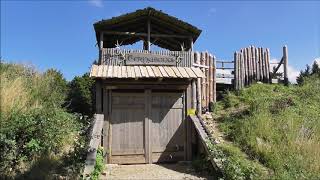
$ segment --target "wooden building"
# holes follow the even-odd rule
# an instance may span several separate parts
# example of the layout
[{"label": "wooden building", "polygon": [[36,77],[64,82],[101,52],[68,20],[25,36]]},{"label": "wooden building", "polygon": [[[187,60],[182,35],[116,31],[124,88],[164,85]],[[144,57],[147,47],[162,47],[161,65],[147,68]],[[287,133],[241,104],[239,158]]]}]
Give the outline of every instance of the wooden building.
[{"label": "wooden building", "polygon": [[[187,112],[195,108],[201,102],[196,102],[196,80],[200,81],[205,75],[198,67],[194,66],[195,58],[193,51],[193,45],[201,33],[199,29],[174,17],[152,8],[147,8],[106,20],[102,20],[94,24],[99,51],[99,59],[91,68],[90,76],[96,80],[96,113],[104,116],[102,145],[107,155],[107,163],[129,164],[134,163],[152,163],[169,161],[192,160],[192,145],[195,138],[191,124],[186,120]],[[142,50],[122,49],[120,45],[129,45],[142,40],[143,44]],[[154,51],[150,49],[151,45],[155,45],[167,50]]]}]

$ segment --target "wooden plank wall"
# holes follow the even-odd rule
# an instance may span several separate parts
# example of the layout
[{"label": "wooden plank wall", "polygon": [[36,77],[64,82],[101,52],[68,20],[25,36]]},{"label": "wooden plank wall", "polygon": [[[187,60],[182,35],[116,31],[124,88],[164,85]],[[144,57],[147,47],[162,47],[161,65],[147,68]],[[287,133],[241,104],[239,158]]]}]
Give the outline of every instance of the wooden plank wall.
[{"label": "wooden plank wall", "polygon": [[242,89],[244,87],[258,81],[266,83],[271,83],[272,77],[271,78],[270,67],[270,53],[269,49],[260,47],[249,46],[249,47],[241,49],[241,50],[234,53],[234,86],[236,90]]},{"label": "wooden plank wall", "polygon": [[205,75],[205,77],[203,78],[197,78],[196,85],[196,93],[192,93],[197,97],[192,97],[197,100],[196,101],[195,106],[192,108],[195,108],[198,114],[202,114],[202,111],[208,110],[209,104],[216,101],[216,67],[215,56],[207,52],[194,52],[194,61],[193,66],[200,69]]},{"label": "wooden plank wall", "polygon": [[104,49],[100,49],[99,60],[98,64],[100,65],[101,64],[115,66],[119,65],[120,66],[124,65],[124,61],[121,60],[121,57],[128,53],[149,53],[154,54],[171,56],[180,57],[182,61],[176,66],[183,67],[191,67],[194,60],[193,52],[191,51],[170,51],[166,50],[160,51],[137,50],[122,49],[112,48],[102,48]]}]

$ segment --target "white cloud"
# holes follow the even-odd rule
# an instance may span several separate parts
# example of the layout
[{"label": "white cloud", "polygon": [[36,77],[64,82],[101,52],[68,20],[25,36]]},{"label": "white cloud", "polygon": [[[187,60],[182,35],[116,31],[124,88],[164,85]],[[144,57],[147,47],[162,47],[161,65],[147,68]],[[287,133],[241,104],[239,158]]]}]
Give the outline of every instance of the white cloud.
[{"label": "white cloud", "polygon": [[[297,84],[296,79],[300,72],[293,67],[289,64],[288,67],[288,78],[290,82],[296,84],[296,82]],[[279,63],[279,60],[277,59],[272,59],[271,58],[270,63]],[[279,73],[283,73],[283,67],[281,66],[283,66],[282,64],[278,71]],[[270,64],[270,67],[272,71],[273,67],[275,67],[278,65],[276,64]]]},{"label": "white cloud", "polygon": [[103,5],[103,0],[89,0],[89,3],[94,6],[100,8],[101,8],[105,5]]}]

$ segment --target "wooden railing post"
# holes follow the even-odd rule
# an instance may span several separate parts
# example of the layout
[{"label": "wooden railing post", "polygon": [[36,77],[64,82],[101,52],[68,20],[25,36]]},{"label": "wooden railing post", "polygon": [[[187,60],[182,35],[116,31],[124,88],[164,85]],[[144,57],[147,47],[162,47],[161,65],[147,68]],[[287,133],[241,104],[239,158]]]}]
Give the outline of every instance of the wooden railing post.
[{"label": "wooden railing post", "polygon": [[288,51],[287,46],[286,44],[283,48],[283,56],[284,60],[283,63],[283,67],[284,69],[283,68],[284,76],[284,84],[287,85],[289,84],[288,75]]}]

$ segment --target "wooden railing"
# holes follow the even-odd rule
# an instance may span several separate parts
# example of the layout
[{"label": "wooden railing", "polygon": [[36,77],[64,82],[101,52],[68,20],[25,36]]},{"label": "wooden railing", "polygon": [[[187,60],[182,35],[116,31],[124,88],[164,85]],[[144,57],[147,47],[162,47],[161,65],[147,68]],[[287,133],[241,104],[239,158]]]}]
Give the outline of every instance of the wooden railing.
[{"label": "wooden railing", "polygon": [[100,50],[99,60],[98,64],[112,65],[114,66],[118,65],[120,66],[125,65],[125,60],[126,54],[131,53],[137,53],[154,54],[168,56],[172,56],[176,58],[177,60],[177,66],[182,67],[191,67],[193,63],[193,52],[189,51],[167,51],[169,50],[157,51],[137,50],[132,50],[113,48],[104,48]]}]

